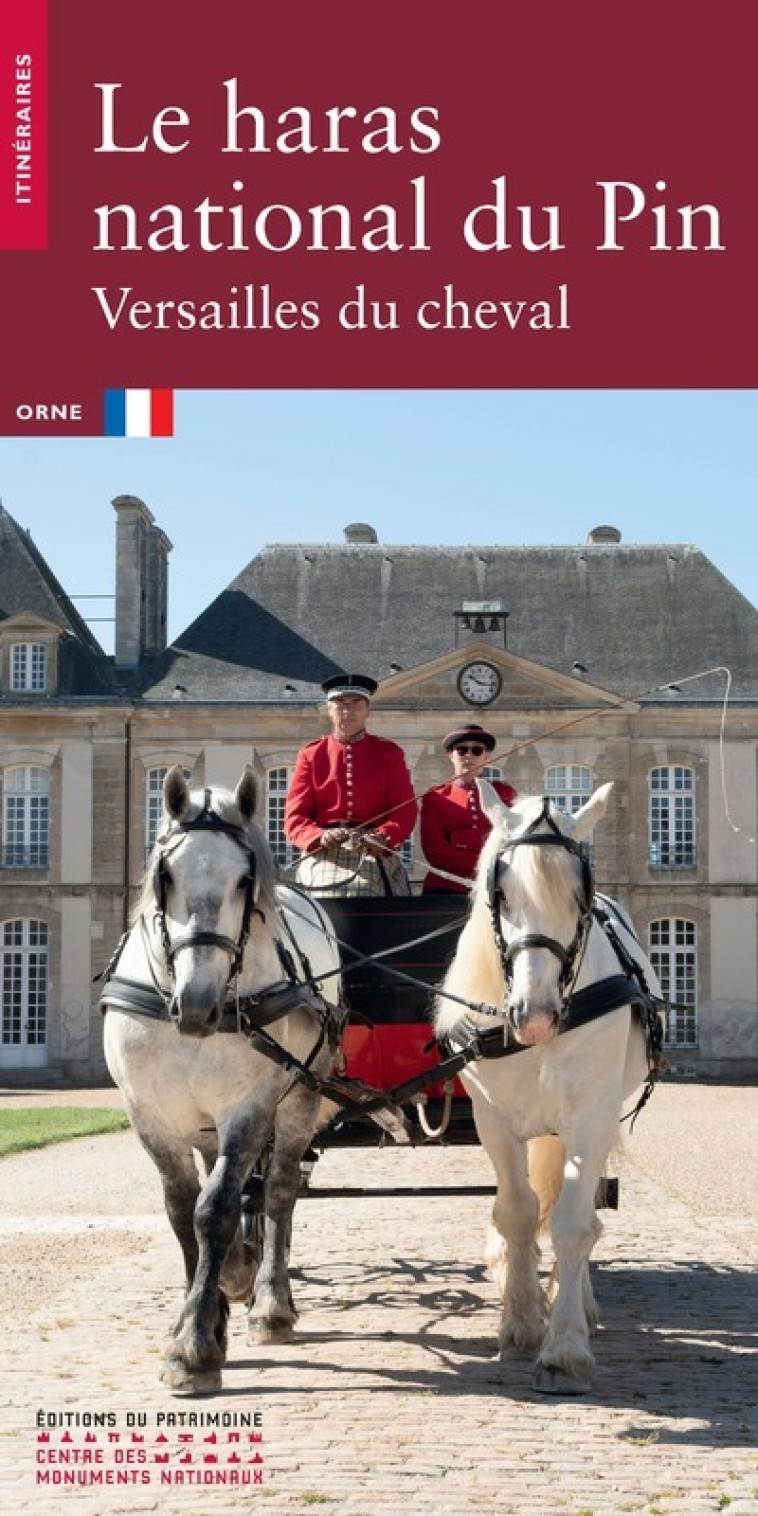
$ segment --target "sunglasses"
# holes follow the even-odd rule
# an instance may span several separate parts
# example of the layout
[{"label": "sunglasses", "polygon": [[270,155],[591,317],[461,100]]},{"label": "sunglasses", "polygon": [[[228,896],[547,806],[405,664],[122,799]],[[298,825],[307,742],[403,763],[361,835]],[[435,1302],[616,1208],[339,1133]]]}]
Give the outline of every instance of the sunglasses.
[{"label": "sunglasses", "polygon": [[470,754],[476,756],[481,756],[486,750],[484,746],[471,744],[456,744],[453,750],[461,755]]}]

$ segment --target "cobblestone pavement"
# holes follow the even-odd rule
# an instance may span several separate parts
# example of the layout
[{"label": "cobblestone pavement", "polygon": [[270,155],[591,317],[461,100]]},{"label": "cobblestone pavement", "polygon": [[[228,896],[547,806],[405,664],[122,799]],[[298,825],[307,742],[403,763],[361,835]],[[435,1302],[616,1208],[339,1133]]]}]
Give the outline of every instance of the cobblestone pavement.
[{"label": "cobblestone pavement", "polygon": [[[743,1088],[662,1085],[613,1170],[621,1175],[621,1209],[608,1213],[593,1272],[604,1324],[594,1344],[600,1368],[592,1395],[579,1399],[542,1397],[534,1391],[527,1359],[495,1360],[496,1301],[480,1260],[490,1201],[481,1197],[309,1199],[299,1206],[293,1254],[294,1288],[301,1315],[296,1343],[276,1348],[247,1348],[243,1310],[233,1309],[229,1361],[220,1397],[174,1399],[158,1383],[159,1354],[181,1297],[178,1251],[165,1222],[155,1173],[130,1133],[90,1139],[3,1161],[0,1249],[11,1284],[3,1310],[3,1407],[0,1423],[0,1496],[3,1512],[61,1512],[74,1502],[83,1516],[159,1511],[165,1516],[225,1516],[252,1511],[296,1516],[319,1509],[345,1516],[421,1516],[489,1512],[504,1516],[614,1516],[622,1511],[677,1516],[758,1513],[755,1241],[758,1234],[758,1092]],[[477,1149],[329,1153],[317,1167],[317,1183],[488,1183],[484,1159]],[[219,1414],[226,1429],[179,1427],[159,1418]],[[263,1477],[260,1486],[208,1482],[241,1470]],[[95,1413],[109,1413],[116,1427],[84,1430]],[[69,1485],[53,1481],[73,1472],[103,1482]],[[68,1450],[81,1461],[69,1466],[56,1461]],[[232,1426],[259,1415],[260,1429]],[[38,1415],[50,1441],[39,1442]]]}]

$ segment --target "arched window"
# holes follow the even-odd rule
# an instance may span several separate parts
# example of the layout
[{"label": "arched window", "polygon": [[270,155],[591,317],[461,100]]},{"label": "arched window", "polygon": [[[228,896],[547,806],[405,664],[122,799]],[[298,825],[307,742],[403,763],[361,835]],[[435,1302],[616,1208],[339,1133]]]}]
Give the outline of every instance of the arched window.
[{"label": "arched window", "polygon": [[47,650],[43,644],[33,643],[21,643],[12,645],[11,654],[11,690],[19,692],[45,692],[47,685]]},{"label": "arched window", "polygon": [[284,832],[284,814],[286,797],[293,771],[290,766],[278,766],[268,770],[266,777],[266,834],[276,863],[281,867],[288,867],[292,862],[296,851],[292,844],[288,842]]},{"label": "arched window", "polygon": [[[45,922],[31,919],[4,920],[0,925],[0,954],[2,962],[2,1007],[0,1045],[5,1066],[27,1062],[39,1062],[39,1055],[35,1059],[34,1050],[41,1051],[46,1043],[48,955],[48,928]],[[29,1060],[22,1057],[26,1049],[33,1051]]]},{"label": "arched window", "polygon": [[8,867],[33,868],[47,868],[49,861],[49,774],[46,769],[29,766],[18,766],[5,769],[3,779],[3,866]]},{"label": "arched window", "polygon": [[[158,835],[158,830],[163,812],[163,787],[166,776],[169,771],[169,766],[158,766],[148,770],[146,776],[146,857],[151,854]],[[186,782],[191,783],[192,771],[182,767],[182,772]]]},{"label": "arched window", "polygon": [[649,927],[650,959],[660,981],[663,995],[671,1004],[671,1008],[666,1014],[665,1041],[672,1045],[695,1045],[698,1040],[697,1013],[697,925],[689,920],[677,917],[654,920]]},{"label": "arched window", "polygon": [[561,764],[548,767],[545,773],[545,792],[558,808],[570,813],[575,814],[583,806],[593,793],[594,780],[592,770],[588,766],[573,764]]},{"label": "arched window", "polygon": [[695,797],[695,774],[691,768],[678,765],[670,765],[655,768],[650,771],[649,861],[652,868],[693,868],[696,864]]}]

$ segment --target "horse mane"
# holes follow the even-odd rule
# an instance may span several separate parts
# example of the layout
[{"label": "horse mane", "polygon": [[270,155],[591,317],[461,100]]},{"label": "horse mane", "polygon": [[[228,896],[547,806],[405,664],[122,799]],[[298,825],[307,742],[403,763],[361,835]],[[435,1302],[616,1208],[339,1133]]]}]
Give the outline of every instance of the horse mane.
[{"label": "horse mane", "polygon": [[[270,846],[255,819],[244,817],[235,802],[232,791],[214,786],[210,792],[210,810],[223,822],[239,831],[241,841],[255,856],[257,871],[258,893],[258,905],[263,912],[273,911],[275,899],[274,891],[277,874],[276,867]],[[130,916],[130,926],[134,926],[141,916],[156,904],[153,882],[155,867],[161,851],[161,841],[174,820],[163,810],[155,845],[151,851],[139,888],[138,896]],[[184,821],[191,821],[200,816],[205,808],[205,791],[195,789],[190,792],[190,801]]]},{"label": "horse mane", "polygon": [[[543,802],[541,797],[524,796],[513,802],[508,812],[518,818],[518,827],[494,824],[480,855],[471,892],[470,916],[461,934],[456,955],[443,983],[435,1023],[438,1035],[446,1035],[468,1013],[466,1007],[444,999],[445,990],[472,1001],[502,1006],[505,993],[505,982],[491,920],[487,887],[488,872],[493,861],[516,832],[529,825],[539,815]],[[548,848],[525,846],[508,851],[508,870],[516,873],[527,899],[539,902],[541,908],[556,912],[565,907],[568,899],[573,906],[580,897],[581,884],[570,853],[562,847]],[[551,815],[560,825],[560,811],[551,806]]]}]

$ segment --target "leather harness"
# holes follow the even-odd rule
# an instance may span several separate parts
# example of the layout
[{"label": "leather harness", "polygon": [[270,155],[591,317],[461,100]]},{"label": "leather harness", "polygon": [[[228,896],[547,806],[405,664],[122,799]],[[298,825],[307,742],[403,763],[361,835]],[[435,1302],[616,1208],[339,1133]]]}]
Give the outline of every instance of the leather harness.
[{"label": "leather harness", "polygon": [[[511,983],[514,956],[527,947],[546,947],[561,960],[559,983],[564,994],[558,1036],[583,1026],[624,1005],[631,1005],[642,1021],[647,1043],[648,1077],[632,1120],[649,1098],[661,1061],[662,1029],[659,1011],[662,1003],[651,993],[642,969],[620,939],[613,918],[622,919],[610,899],[594,895],[592,864],[585,849],[562,834],[550,814],[546,796],[541,813],[523,835],[509,840],[491,862],[487,879],[487,899],[506,985]],[[440,1045],[445,1057],[413,1078],[384,1092],[335,1073],[320,1077],[309,1066],[326,1040],[336,1051],[347,1014],[328,1004],[287,922],[281,922],[301,963],[299,971],[287,946],[277,938],[277,948],[285,977],[258,994],[227,999],[216,1032],[244,1034],[256,1049],[286,1069],[298,1080],[344,1107],[357,1106],[365,1114],[388,1107],[401,1115],[399,1108],[423,1094],[430,1085],[451,1079],[472,1062],[499,1058],[530,1050],[511,1037],[501,1009],[468,1002],[470,1011],[501,1018],[501,1025],[488,1028],[465,1016]],[[519,845],[560,846],[580,857],[582,890],[576,933],[569,948],[542,934],[527,934],[509,945],[504,940],[500,915],[502,852]],[[164,916],[170,877],[164,861],[171,851],[162,845],[152,875],[168,973],[173,979],[173,961],[179,951],[206,942],[222,947],[231,954],[229,985],[236,979],[242,963],[253,913],[257,913],[255,856],[240,828],[225,822],[210,809],[210,792],[206,789],[204,809],[195,820],[175,824],[159,844],[178,843],[185,833],[203,829],[226,832],[245,850],[249,863],[242,925],[237,942],[219,933],[199,932],[170,941]],[[115,972],[129,933],[123,936],[100,978],[105,981],[99,1002],[102,1011],[112,1007],[161,1020],[170,1019],[171,991],[135,981]],[[264,1029],[298,1007],[309,1010],[320,1023],[320,1035],[306,1062],[296,1059]],[[572,990],[593,919],[602,928],[618,959],[620,971],[577,992]],[[551,831],[535,835],[535,829],[544,819]]]}]

